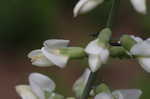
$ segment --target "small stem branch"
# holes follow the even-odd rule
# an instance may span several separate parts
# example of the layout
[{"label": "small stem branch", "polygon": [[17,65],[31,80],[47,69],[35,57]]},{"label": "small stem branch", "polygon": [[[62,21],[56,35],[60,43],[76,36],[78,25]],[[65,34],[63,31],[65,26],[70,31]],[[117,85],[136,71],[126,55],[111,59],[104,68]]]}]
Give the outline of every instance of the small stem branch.
[{"label": "small stem branch", "polygon": [[84,90],[84,92],[81,98],[82,99],[88,99],[89,93],[92,87],[94,81],[96,77],[96,74],[92,72],[91,72],[86,86]]},{"label": "small stem branch", "polygon": [[[107,28],[111,28],[112,26],[112,21],[118,7],[120,3],[120,0],[112,0],[112,2],[110,10],[108,17],[107,23],[106,26]],[[81,99],[88,99],[89,94],[92,88],[92,86],[94,82],[96,77],[96,73],[91,72],[86,86],[85,88],[82,96]]]},{"label": "small stem branch", "polygon": [[113,22],[113,20],[118,8],[119,8],[120,2],[120,0],[112,0],[112,4],[110,10],[107,21],[106,27],[108,28],[112,28]]}]

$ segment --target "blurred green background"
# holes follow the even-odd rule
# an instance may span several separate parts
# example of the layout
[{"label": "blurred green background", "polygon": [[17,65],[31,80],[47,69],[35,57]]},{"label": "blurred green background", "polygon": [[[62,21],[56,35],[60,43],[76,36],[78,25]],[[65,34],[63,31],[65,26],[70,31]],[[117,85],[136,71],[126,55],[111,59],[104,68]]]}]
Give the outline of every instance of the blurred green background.
[{"label": "blurred green background", "polygon": [[[16,93],[14,89],[15,85],[28,83],[27,78],[30,72],[40,72],[49,75],[53,79],[54,79],[57,85],[57,91],[62,94],[66,96],[70,96],[74,95],[71,90],[73,83],[82,73],[87,65],[87,60],[80,60],[70,61],[65,69],[60,69],[56,67],[46,68],[40,68],[32,66],[29,59],[28,60],[27,55],[31,50],[41,48],[43,41],[53,38],[66,39],[72,40],[70,45],[75,46],[85,46],[93,37],[89,35],[98,31],[105,27],[106,19],[107,21],[108,10],[109,4],[105,3],[98,7],[88,14],[82,15],[76,18],[73,18],[73,8],[78,0],[0,0],[0,69],[0,94],[1,99],[20,99]],[[143,94],[141,99],[148,99],[150,90],[150,77],[138,64],[135,60],[124,60],[110,59],[110,62],[106,65],[102,67],[98,76],[98,81],[107,83],[113,89],[138,88],[142,89]],[[129,0],[121,0],[120,8],[114,20],[113,29],[113,36],[112,40],[118,40],[122,34],[132,34],[146,38],[150,37],[150,10],[148,14],[144,16],[137,13],[133,9]],[[149,0],[146,4],[149,5]]]}]

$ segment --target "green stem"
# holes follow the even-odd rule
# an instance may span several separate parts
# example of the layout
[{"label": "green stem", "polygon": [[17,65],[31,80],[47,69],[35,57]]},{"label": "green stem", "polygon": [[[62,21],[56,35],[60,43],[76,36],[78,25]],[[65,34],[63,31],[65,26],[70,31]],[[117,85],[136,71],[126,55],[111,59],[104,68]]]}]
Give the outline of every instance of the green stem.
[{"label": "green stem", "polygon": [[[112,26],[112,21],[116,11],[119,5],[120,1],[121,0],[112,0],[112,2],[110,10],[108,17],[107,23],[106,26],[107,28],[111,28]],[[82,96],[81,99],[88,99],[90,91],[91,91],[93,83],[94,83],[96,77],[96,73],[91,72],[86,86],[85,88]]]},{"label": "green stem", "polygon": [[96,77],[96,74],[92,72],[91,72],[86,86],[85,88],[82,96],[81,99],[88,99],[89,93],[93,84],[94,81]]},{"label": "green stem", "polygon": [[113,23],[113,19],[116,13],[118,8],[119,8],[120,2],[120,0],[112,0],[112,3],[110,11],[108,17],[106,27],[108,28],[112,28]]}]

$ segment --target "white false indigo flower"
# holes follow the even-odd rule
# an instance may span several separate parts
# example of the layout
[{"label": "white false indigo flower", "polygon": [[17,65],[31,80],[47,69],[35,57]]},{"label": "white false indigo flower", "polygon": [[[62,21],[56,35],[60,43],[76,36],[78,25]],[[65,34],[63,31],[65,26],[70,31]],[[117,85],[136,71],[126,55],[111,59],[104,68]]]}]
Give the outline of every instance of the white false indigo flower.
[{"label": "white false indigo flower", "polygon": [[116,90],[111,93],[105,92],[100,93],[93,98],[95,99],[140,99],[140,97],[142,93],[142,91],[137,89],[129,89],[125,90]]},{"label": "white false indigo flower", "polygon": [[147,40],[142,41],[138,42],[131,48],[130,53],[135,56],[136,56],[138,60],[140,65],[142,66],[145,71],[150,72],[150,40],[147,39]]},{"label": "white false indigo flower", "polygon": [[95,96],[94,99],[113,99],[113,97],[110,93],[106,93],[105,92],[101,93]]},{"label": "white false indigo flower", "polygon": [[46,58],[42,52],[41,49],[36,49],[38,50],[34,50],[29,53],[28,56],[31,60],[32,64],[33,65],[41,67],[45,67],[53,65],[53,63]]},{"label": "white false indigo flower", "polygon": [[[73,13],[74,13],[74,17],[78,16],[77,15],[86,13],[90,11],[96,7],[100,4],[103,3],[104,0],[79,0],[79,1],[74,8]],[[145,14],[146,14],[147,10],[146,4],[146,0],[131,0],[131,2],[135,10],[140,13]]]},{"label": "white false indigo flower", "polygon": [[79,0],[79,1],[74,8],[73,13],[74,11],[74,17],[75,17],[79,14],[81,14],[86,13],[90,11],[96,7],[104,1],[105,0]]},{"label": "white false indigo flower", "polygon": [[85,52],[89,55],[89,59],[87,60],[89,60],[89,64],[90,68],[92,71],[93,72],[97,71],[101,66],[103,64],[105,64],[108,59],[109,55],[109,51],[105,45],[105,44],[99,42],[99,39],[97,39],[95,40],[90,42],[87,46],[85,50]]},{"label": "white false indigo flower", "polygon": [[67,64],[69,57],[69,56],[61,54],[60,51],[61,48],[66,48],[69,43],[69,40],[64,40],[50,39],[52,40],[48,40],[44,42],[44,47],[43,47],[40,49],[31,51],[28,55],[28,56],[31,60],[32,64],[40,67],[45,67],[55,65],[60,67],[61,68],[65,67],[66,63]]},{"label": "white false indigo flower", "polygon": [[[29,76],[29,85],[17,85],[16,88],[17,93],[21,96],[22,99],[50,99],[52,98],[47,98],[46,95],[48,92],[49,96],[49,97],[53,97],[58,95],[53,92],[54,91],[56,86],[54,82],[48,77],[42,74],[38,73],[31,73]],[[60,99],[64,99],[62,98],[57,98]]]},{"label": "white false indigo flower", "polygon": [[140,13],[145,14],[146,14],[147,10],[146,4],[146,0],[131,0],[131,2],[135,10]]},{"label": "white false indigo flower", "polygon": [[16,90],[19,95],[20,95],[22,99],[38,99],[38,98],[33,92],[30,87],[31,86],[25,85],[18,85],[17,87],[16,85]]},{"label": "white false indigo flower", "polygon": [[89,76],[91,72],[90,69],[87,68],[84,72],[81,77],[78,78],[75,82],[73,86],[73,90],[78,98],[82,96],[80,95],[82,95],[88,80]]}]

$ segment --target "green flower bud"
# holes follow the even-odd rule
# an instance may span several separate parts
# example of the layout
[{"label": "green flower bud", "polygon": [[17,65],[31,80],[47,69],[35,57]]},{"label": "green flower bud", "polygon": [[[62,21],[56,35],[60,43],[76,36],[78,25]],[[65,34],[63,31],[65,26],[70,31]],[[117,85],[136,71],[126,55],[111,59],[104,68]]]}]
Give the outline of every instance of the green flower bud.
[{"label": "green flower bud", "polygon": [[110,93],[111,92],[109,88],[106,84],[103,83],[101,84],[94,89],[95,94],[98,94],[104,92]]},{"label": "green flower bud", "polygon": [[98,40],[100,40],[98,42],[106,44],[108,44],[111,36],[112,34],[111,30],[108,28],[106,28],[101,31],[100,32],[98,36]]},{"label": "green flower bud", "polygon": [[122,47],[120,46],[111,46],[109,50],[110,52],[110,56],[114,58],[121,58],[119,59],[126,58],[130,58],[132,56],[128,55],[127,51]]}]

